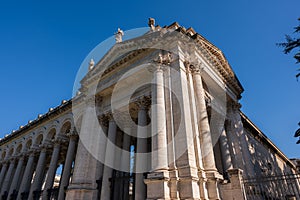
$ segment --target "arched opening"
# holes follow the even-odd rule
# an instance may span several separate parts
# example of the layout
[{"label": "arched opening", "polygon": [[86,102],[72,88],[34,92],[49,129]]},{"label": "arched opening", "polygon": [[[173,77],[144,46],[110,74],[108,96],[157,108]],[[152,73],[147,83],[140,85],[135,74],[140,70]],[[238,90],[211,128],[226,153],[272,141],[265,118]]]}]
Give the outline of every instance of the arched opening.
[{"label": "arched opening", "polygon": [[4,151],[1,156],[1,159],[4,160],[6,156],[6,151]]},{"label": "arched opening", "polygon": [[9,152],[8,156],[12,156],[14,152],[14,148],[12,147],[9,151]]},{"label": "arched opening", "polygon": [[51,140],[55,138],[56,133],[56,129],[54,128],[52,128],[48,133],[46,138],[47,140]]},{"label": "arched opening", "polygon": [[24,151],[25,150],[26,151],[30,149],[32,145],[32,141],[30,138],[26,143]]},{"label": "arched opening", "polygon": [[66,135],[66,134],[70,133],[71,129],[71,123],[72,122],[68,121],[64,123],[60,131],[60,132],[62,135]]},{"label": "arched opening", "polygon": [[17,154],[21,153],[23,145],[21,144],[19,144],[16,149],[15,155],[19,155]]},{"label": "arched opening", "polygon": [[43,138],[43,134],[41,134],[37,136],[35,142],[36,145],[38,145],[42,144]]}]

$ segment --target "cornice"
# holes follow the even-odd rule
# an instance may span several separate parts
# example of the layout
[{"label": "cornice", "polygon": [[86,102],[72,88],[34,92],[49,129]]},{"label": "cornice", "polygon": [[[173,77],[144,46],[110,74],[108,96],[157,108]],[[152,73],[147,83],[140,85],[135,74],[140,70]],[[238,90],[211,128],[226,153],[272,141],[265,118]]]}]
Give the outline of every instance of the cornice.
[{"label": "cornice", "polygon": [[72,107],[72,99],[70,99],[70,100],[62,102],[62,104],[50,110],[46,113],[42,115],[39,115],[39,117],[24,126],[22,126],[17,130],[5,137],[0,140],[0,145],[2,145],[11,140],[18,137],[19,136],[23,133],[27,131],[35,128],[44,122],[48,121],[55,118],[56,116],[60,115],[65,112],[70,110]]}]

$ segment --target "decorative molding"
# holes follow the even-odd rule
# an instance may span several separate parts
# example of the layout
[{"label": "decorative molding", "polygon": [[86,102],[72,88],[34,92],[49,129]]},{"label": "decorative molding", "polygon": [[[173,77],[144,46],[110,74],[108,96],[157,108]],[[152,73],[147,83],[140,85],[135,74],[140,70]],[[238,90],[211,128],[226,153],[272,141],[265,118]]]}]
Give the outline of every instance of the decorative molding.
[{"label": "decorative molding", "polygon": [[153,62],[158,64],[165,65],[170,65],[172,61],[172,56],[171,52],[162,51],[162,53],[159,53],[156,59],[153,60]]}]

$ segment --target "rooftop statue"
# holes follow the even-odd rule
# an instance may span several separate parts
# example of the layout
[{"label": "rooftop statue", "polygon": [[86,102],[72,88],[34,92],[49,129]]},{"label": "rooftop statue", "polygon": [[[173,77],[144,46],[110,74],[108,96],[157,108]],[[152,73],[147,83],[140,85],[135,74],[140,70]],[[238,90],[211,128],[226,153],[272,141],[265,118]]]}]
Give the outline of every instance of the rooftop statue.
[{"label": "rooftop statue", "polygon": [[124,34],[124,32],[119,28],[118,27],[118,31],[119,32],[115,33],[115,37],[116,43],[118,43],[122,42],[122,38]]}]

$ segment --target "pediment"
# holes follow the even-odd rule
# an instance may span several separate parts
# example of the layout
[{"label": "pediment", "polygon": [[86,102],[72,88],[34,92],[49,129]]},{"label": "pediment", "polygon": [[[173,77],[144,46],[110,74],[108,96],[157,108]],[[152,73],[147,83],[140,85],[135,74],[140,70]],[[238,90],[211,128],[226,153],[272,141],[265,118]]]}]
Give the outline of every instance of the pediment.
[{"label": "pediment", "polygon": [[114,65],[118,63],[123,63],[129,60],[137,54],[146,49],[158,49],[169,50],[165,47],[171,48],[172,45],[177,44],[179,40],[185,42],[191,42],[201,48],[201,54],[207,61],[215,70],[221,77],[236,93],[240,95],[244,90],[238,79],[232,69],[224,55],[221,50],[211,43],[201,35],[195,32],[193,28],[186,29],[182,27],[177,23],[174,23],[169,26],[162,28],[158,27],[158,30],[146,32],[144,35],[128,40],[115,44],[102,58],[87,74],[81,81],[82,85],[88,84],[94,80],[100,74]]}]

